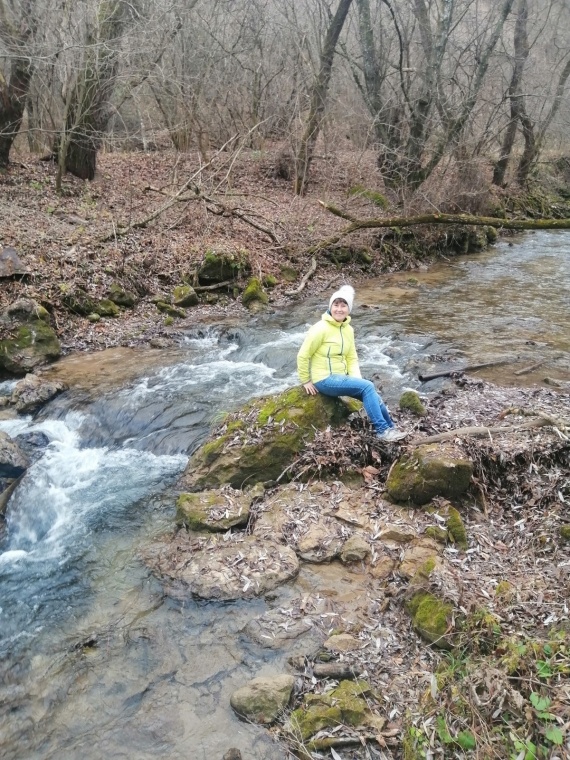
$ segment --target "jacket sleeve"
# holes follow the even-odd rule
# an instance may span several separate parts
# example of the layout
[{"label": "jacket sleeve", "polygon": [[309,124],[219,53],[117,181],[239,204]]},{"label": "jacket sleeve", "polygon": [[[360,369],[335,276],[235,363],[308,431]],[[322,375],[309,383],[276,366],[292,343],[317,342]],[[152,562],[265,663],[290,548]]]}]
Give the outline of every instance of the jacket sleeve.
[{"label": "jacket sleeve", "polygon": [[362,376],[360,371],[358,358],[355,344],[354,339],[354,332],[352,338],[351,345],[346,355],[347,369],[349,376],[361,378]]},{"label": "jacket sleeve", "polygon": [[314,354],[323,342],[324,334],[322,323],[317,323],[310,328],[297,355],[297,370],[300,383],[305,384],[311,380],[310,367],[311,360]]}]

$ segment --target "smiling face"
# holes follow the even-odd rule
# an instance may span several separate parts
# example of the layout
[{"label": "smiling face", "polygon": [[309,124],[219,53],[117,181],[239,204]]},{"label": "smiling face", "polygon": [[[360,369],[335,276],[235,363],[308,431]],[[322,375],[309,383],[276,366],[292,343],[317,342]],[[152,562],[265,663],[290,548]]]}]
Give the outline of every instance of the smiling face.
[{"label": "smiling face", "polygon": [[339,298],[334,300],[330,308],[330,313],[334,320],[338,322],[342,322],[346,319],[349,314],[349,308],[347,302],[344,300]]}]

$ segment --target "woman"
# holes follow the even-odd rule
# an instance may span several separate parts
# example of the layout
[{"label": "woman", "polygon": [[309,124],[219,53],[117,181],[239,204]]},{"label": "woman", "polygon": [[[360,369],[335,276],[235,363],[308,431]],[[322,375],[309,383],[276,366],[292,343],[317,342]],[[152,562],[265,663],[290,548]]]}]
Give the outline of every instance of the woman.
[{"label": "woman", "polygon": [[350,314],[354,299],[354,289],[348,285],[344,285],[331,296],[328,309],[322,316],[320,321],[309,329],[297,357],[298,376],[308,394],[313,395],[320,393],[330,396],[348,396],[361,400],[379,439],[390,442],[399,440],[405,437],[406,433],[396,430],[387,408],[379,396],[373,383],[361,377]]}]

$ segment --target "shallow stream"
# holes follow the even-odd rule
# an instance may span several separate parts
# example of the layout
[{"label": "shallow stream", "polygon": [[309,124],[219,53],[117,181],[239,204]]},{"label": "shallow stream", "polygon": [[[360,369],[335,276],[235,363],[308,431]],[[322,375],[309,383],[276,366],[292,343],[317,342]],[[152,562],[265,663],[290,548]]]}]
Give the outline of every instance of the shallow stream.
[{"label": "shallow stream", "polygon": [[[0,420],[0,428],[11,435],[43,433],[50,442],[43,456],[29,469],[8,505],[6,533],[0,544],[0,751],[3,758],[189,758],[217,760],[232,746],[240,748],[247,759],[284,757],[266,732],[238,721],[229,707],[229,694],[250,678],[283,670],[283,654],[254,645],[239,633],[250,618],[317,583],[334,585],[334,574],[314,568],[269,601],[223,604],[170,601],[139,559],[145,546],[172,526],[175,502],[170,489],[192,453],[223,413],[254,396],[277,392],[295,383],[295,355],[307,326],[318,319],[324,304],[314,299],[237,324],[206,325],[192,329],[175,349],[139,351],[123,349],[66,358],[55,366],[52,373],[67,379],[72,387],[33,419]],[[508,362],[480,371],[481,376],[507,385],[570,380],[570,235],[544,232],[504,242],[487,252],[437,265],[426,272],[397,274],[370,281],[357,292],[354,321],[363,374],[374,378],[392,407],[404,388],[437,389],[445,379],[420,385],[418,372],[502,359]],[[532,372],[515,373],[542,360],[543,364]]]}]

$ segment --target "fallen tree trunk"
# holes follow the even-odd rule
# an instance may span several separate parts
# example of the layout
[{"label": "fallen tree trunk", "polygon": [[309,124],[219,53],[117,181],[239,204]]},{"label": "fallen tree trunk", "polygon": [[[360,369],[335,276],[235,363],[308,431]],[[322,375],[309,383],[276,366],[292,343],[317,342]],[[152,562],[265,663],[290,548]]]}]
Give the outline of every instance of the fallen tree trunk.
[{"label": "fallen tree trunk", "polygon": [[[543,365],[548,359],[543,357],[542,359],[531,365],[527,367],[521,369],[514,372],[514,375],[519,376],[533,371]],[[560,353],[552,357],[552,361],[562,357],[564,355]]]},{"label": "fallen tree trunk", "polygon": [[410,445],[415,446],[449,440],[458,437],[490,437],[494,434],[512,433],[547,426],[552,426],[553,420],[542,416],[541,418],[517,425],[513,426],[498,426],[494,427],[474,426],[459,428],[430,436],[426,438],[411,440]]},{"label": "fallen tree trunk", "polygon": [[483,363],[454,368],[429,374],[419,374],[418,379],[422,382],[443,377],[449,377],[469,371],[473,371],[493,366],[498,366],[511,363],[519,358],[515,357]]},{"label": "fallen tree trunk", "polygon": [[345,236],[362,229],[387,228],[393,227],[400,228],[421,225],[432,225],[436,224],[451,225],[455,224],[479,226],[490,226],[500,229],[520,230],[525,229],[570,229],[570,218],[560,219],[507,219],[491,217],[474,216],[465,214],[449,214],[437,213],[412,216],[363,219],[359,219],[331,204],[319,201],[320,205],[331,213],[350,222],[348,226],[335,235],[311,247],[308,252],[313,253],[331,246],[335,244]]}]

